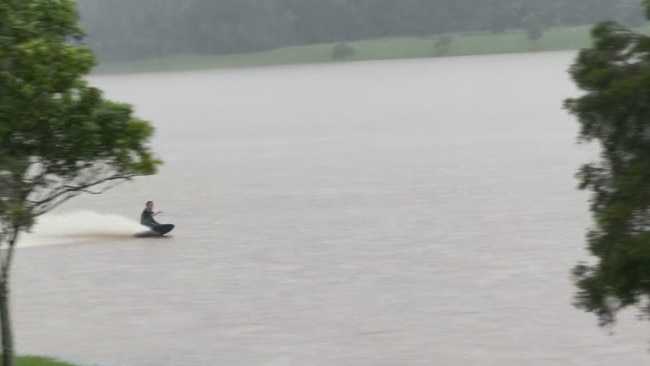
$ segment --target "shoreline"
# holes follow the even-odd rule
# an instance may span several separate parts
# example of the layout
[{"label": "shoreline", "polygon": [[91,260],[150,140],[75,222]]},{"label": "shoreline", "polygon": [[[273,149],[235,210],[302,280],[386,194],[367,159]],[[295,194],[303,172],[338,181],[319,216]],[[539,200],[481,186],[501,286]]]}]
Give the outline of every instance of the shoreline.
[{"label": "shoreline", "polygon": [[[343,59],[334,60],[332,56],[333,50],[337,43],[320,44],[280,48],[253,53],[220,55],[198,55],[178,54],[152,59],[124,62],[107,62],[99,64],[90,75],[97,76],[142,73],[176,72],[224,69],[235,69],[313,64],[325,64],[384,60],[438,58],[506,54],[521,54],[574,51],[591,46],[592,42],[590,34],[592,26],[549,28],[542,38],[536,41],[529,40],[524,31],[520,30],[494,34],[490,33],[452,34],[445,36],[407,37],[372,39],[345,43],[353,50],[353,54]],[[446,41],[440,42],[446,36]]]}]

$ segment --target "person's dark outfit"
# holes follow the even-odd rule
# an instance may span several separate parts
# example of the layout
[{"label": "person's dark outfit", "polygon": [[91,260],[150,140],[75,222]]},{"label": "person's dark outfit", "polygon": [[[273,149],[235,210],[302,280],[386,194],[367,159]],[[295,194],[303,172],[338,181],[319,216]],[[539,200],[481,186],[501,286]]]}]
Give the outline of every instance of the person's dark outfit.
[{"label": "person's dark outfit", "polygon": [[150,210],[145,208],[142,213],[140,223],[145,226],[152,228],[152,229],[161,224],[156,221],[153,217],[153,212]]}]

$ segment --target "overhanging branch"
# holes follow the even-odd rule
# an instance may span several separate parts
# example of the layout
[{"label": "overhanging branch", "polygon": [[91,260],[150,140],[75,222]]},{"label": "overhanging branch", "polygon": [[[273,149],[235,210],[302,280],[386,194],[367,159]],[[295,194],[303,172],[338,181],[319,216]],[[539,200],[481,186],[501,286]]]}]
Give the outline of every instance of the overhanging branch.
[{"label": "overhanging branch", "polygon": [[[100,194],[122,182],[136,176],[134,173],[124,173],[122,174],[117,174],[87,183],[73,184],[64,184],[59,187],[52,190],[44,198],[36,200],[25,200],[32,208],[32,212],[37,216],[41,215],[51,210],[71,198],[81,193]],[[107,183],[115,183],[96,192],[90,189]]]}]

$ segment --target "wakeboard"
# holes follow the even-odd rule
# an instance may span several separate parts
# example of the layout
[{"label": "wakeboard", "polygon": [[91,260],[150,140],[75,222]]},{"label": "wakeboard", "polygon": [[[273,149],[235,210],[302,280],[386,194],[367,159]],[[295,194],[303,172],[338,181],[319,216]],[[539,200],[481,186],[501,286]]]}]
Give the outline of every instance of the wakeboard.
[{"label": "wakeboard", "polygon": [[143,238],[150,237],[159,237],[164,235],[168,233],[174,229],[174,225],[172,224],[161,224],[161,225],[154,227],[149,230],[138,233],[137,233],[133,236]]}]

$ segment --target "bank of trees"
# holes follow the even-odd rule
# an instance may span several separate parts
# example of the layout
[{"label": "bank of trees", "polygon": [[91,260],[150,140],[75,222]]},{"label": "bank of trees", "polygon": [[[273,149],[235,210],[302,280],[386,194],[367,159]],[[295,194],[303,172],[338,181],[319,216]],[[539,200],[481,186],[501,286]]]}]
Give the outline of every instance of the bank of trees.
[{"label": "bank of trees", "polygon": [[88,35],[87,43],[98,55],[101,61],[120,61],[149,58],[179,53],[190,54],[222,54],[252,52],[278,47],[319,43],[335,43],[380,37],[403,36],[430,36],[448,33],[485,31],[498,32],[525,27],[525,19],[539,19],[539,23],[547,27],[591,24],[608,18],[629,25],[641,24],[644,20],[640,0],[382,0],[137,0],[78,0],[83,25]]}]

